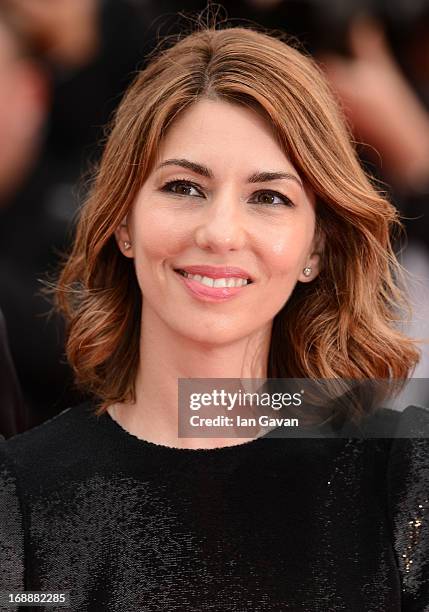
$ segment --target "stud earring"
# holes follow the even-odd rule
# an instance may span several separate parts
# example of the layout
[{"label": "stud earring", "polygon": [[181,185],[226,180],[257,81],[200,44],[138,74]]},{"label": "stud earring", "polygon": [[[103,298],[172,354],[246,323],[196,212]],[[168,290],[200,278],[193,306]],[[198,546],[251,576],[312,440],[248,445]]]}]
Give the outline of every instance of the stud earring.
[{"label": "stud earring", "polygon": [[303,271],[304,276],[308,277],[310,276],[312,272],[312,268],[307,266],[307,267],[304,268]]},{"label": "stud earring", "polygon": [[127,250],[131,248],[131,243],[128,241],[124,241],[123,246],[124,246],[124,250]]}]

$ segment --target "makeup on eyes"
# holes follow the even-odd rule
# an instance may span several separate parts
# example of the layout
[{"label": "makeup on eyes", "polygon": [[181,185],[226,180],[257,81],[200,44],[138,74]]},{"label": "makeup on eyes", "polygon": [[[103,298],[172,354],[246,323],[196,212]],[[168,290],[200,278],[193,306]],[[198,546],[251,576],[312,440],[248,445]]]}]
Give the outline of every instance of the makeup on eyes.
[{"label": "makeup on eyes", "polygon": [[[167,193],[181,197],[204,197],[202,187],[193,181],[180,177],[173,177],[163,184],[159,191]],[[264,195],[281,200],[279,203],[269,202],[255,202],[264,206],[278,207],[285,206],[293,209],[296,206],[288,196],[272,189],[260,189],[252,193],[252,196]],[[199,192],[200,195],[195,196],[195,195],[175,193],[171,188],[178,185],[183,185],[188,188],[192,188]]]}]

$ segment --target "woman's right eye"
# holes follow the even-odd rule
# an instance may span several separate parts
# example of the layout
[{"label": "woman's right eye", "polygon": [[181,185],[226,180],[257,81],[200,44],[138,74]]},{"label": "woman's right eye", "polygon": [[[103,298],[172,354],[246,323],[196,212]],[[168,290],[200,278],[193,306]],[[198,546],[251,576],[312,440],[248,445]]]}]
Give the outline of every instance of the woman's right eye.
[{"label": "woman's right eye", "polygon": [[[180,180],[174,180],[166,183],[161,189],[161,191],[166,192],[172,193],[183,196],[202,197],[200,190],[192,183],[188,181]],[[193,190],[197,192],[197,195],[190,193],[190,190]]]}]

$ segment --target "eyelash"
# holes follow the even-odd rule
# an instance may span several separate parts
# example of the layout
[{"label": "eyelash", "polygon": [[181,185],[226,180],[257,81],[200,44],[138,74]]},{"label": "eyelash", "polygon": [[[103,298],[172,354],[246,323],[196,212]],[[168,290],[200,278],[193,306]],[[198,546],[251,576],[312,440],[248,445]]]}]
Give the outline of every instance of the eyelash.
[{"label": "eyelash", "polygon": [[[177,195],[183,197],[187,197],[188,194],[179,194],[171,191],[171,187],[177,185],[184,185],[188,187],[192,187],[201,193],[201,188],[196,184],[191,181],[185,179],[181,179],[177,178],[165,183],[161,189],[162,192],[172,193],[173,195]],[[262,203],[263,207],[264,206],[278,207],[284,205],[292,208],[295,207],[294,203],[288,198],[282,194],[278,192],[271,190],[261,190],[254,193],[257,194],[267,194],[272,196],[277,197],[283,200],[282,204],[266,203]],[[197,196],[188,196],[191,197],[199,197]]]}]

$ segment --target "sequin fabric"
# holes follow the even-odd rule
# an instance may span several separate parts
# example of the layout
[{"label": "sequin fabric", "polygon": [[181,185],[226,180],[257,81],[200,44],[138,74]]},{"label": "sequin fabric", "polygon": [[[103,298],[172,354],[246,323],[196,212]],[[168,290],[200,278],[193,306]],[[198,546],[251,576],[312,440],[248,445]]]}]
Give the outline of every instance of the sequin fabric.
[{"label": "sequin fabric", "polygon": [[399,414],[384,408],[383,415],[404,437],[377,439],[302,439],[262,438],[234,446],[208,450],[175,449],[140,440],[122,429],[108,414],[96,417],[89,402],[67,410],[40,426],[0,444],[0,590],[70,591],[70,607],[16,607],[23,610],[142,612],[261,612],[266,611],[429,612],[429,410],[411,406]]}]

